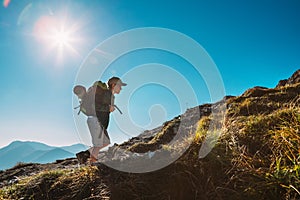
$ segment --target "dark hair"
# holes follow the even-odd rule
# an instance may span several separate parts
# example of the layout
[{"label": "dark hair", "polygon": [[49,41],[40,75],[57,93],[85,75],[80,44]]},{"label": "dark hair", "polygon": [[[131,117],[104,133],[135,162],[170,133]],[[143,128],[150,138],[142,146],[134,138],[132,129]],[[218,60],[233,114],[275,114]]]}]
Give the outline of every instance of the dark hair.
[{"label": "dark hair", "polygon": [[113,77],[109,79],[108,84],[109,89],[112,89],[113,85],[119,84],[123,86],[126,86],[127,84],[122,82],[120,78],[118,77]]}]

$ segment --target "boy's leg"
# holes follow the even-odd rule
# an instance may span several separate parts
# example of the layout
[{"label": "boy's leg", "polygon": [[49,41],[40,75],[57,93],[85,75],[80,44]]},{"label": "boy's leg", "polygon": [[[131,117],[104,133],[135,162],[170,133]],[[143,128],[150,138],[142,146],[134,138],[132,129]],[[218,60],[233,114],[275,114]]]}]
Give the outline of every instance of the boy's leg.
[{"label": "boy's leg", "polygon": [[98,159],[98,155],[100,150],[105,147],[109,145],[110,144],[106,144],[100,147],[92,147],[90,152],[91,152],[90,158],[91,162],[96,162]]}]

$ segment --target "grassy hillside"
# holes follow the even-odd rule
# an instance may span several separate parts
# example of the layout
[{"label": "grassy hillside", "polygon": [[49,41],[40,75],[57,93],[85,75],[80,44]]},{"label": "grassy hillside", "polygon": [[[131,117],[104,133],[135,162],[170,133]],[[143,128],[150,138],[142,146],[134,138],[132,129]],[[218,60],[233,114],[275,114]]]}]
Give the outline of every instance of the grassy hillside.
[{"label": "grassy hillside", "polygon": [[[0,198],[7,199],[75,199],[208,199],[300,199],[300,91],[300,83],[288,81],[288,84],[279,85],[273,89],[257,87],[248,90],[240,96],[224,98],[227,107],[225,120],[214,124],[213,128],[208,129],[212,116],[209,111],[197,119],[196,130],[188,139],[192,143],[179,159],[162,169],[147,173],[126,173],[115,170],[104,165],[96,166],[77,166],[75,160],[62,161],[47,165],[21,164],[10,171],[0,172],[0,179],[3,183],[0,190]],[[168,142],[174,135],[180,122],[180,116],[170,121],[165,123],[161,131],[149,139],[139,141],[136,137],[134,141],[115,146],[131,152],[144,152],[158,148],[164,148],[173,151],[180,150],[181,145],[168,147]],[[199,151],[204,140],[209,134],[215,134],[217,131],[222,133],[211,152],[204,158],[199,159]],[[201,107],[207,110],[217,104],[207,104]],[[33,174],[26,174],[30,169]]]}]

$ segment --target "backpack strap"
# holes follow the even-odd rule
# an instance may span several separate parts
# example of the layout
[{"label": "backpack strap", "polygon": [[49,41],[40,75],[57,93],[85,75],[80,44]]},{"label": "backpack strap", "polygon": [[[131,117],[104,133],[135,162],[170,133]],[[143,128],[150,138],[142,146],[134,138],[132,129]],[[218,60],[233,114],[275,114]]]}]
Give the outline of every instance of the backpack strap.
[{"label": "backpack strap", "polygon": [[119,106],[113,105],[120,113],[120,114],[124,114],[122,112],[118,107]]},{"label": "backpack strap", "polygon": [[[82,103],[80,100],[80,104],[77,106],[73,108],[76,109],[77,109],[81,107]],[[81,113],[81,109],[80,108],[77,114],[79,115]]]}]

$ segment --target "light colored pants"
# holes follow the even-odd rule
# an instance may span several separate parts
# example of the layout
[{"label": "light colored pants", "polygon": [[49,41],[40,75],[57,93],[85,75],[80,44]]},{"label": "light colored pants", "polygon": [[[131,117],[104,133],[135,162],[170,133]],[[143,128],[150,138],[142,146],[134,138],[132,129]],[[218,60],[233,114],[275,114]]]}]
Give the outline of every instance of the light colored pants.
[{"label": "light colored pants", "polygon": [[88,127],[92,138],[92,141],[93,147],[102,147],[105,145],[109,145],[110,143],[110,139],[108,138],[104,132],[105,131],[103,127],[101,125],[96,117],[89,116],[87,120]]}]

